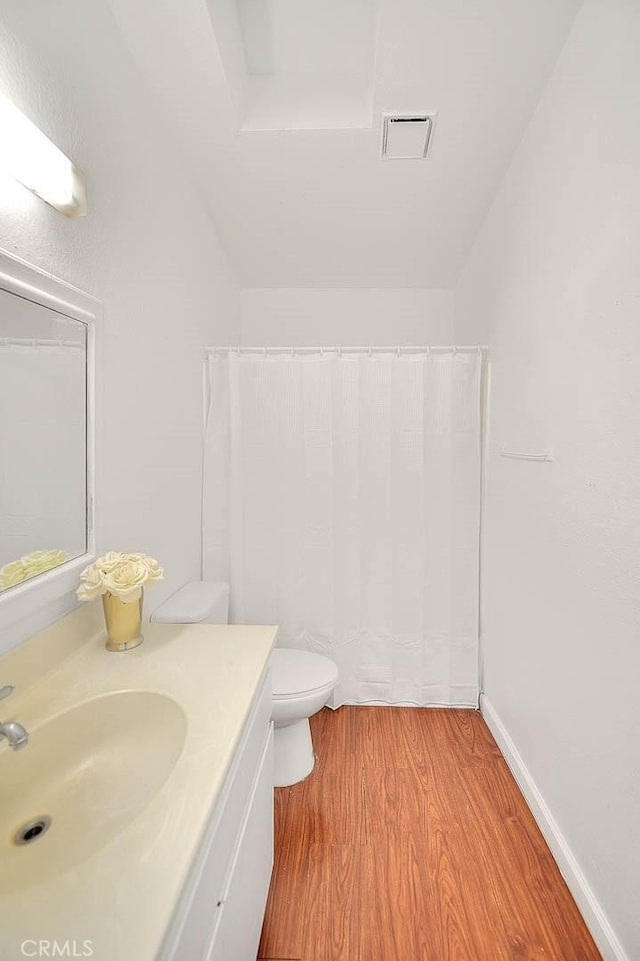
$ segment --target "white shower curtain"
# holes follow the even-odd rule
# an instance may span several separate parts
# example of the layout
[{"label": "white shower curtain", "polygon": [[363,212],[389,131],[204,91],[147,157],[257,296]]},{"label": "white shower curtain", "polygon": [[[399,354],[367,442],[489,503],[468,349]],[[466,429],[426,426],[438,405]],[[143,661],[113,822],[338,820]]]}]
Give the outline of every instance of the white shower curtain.
[{"label": "white shower curtain", "polygon": [[85,550],[86,448],[86,360],[83,343],[0,338],[0,567],[34,550],[61,549],[74,556]]},{"label": "white shower curtain", "polygon": [[203,577],[230,582],[232,620],[237,623],[279,624],[279,646],[307,649],[335,659],[341,673],[332,704],[363,703],[476,706],[478,695],[478,567],[481,433],[480,394],[482,359],[480,351],[377,351],[354,353],[328,351],[308,353],[209,352],[203,517]]}]

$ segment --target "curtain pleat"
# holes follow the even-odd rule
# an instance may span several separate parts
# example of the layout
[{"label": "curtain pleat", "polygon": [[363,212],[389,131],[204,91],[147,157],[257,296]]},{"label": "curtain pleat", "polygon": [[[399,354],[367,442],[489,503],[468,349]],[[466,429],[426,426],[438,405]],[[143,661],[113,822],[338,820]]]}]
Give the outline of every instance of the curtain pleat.
[{"label": "curtain pleat", "polygon": [[311,650],[333,658],[341,670],[332,704],[369,703],[476,706],[478,695],[478,564],[481,434],[480,397],[482,359],[480,353],[372,354],[263,355],[230,353],[210,357],[210,406],[206,430],[204,512],[204,577],[229,581],[234,622],[279,624],[279,646]]}]

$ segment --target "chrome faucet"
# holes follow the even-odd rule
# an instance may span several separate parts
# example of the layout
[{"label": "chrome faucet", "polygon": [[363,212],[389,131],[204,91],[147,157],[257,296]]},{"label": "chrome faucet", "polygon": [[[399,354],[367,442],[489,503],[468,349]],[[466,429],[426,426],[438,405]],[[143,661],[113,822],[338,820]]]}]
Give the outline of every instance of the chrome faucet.
[{"label": "chrome faucet", "polygon": [[[28,733],[24,727],[17,722],[11,721],[9,722],[0,722],[0,739],[5,737],[13,750],[18,750],[24,747],[28,742]],[[14,688],[11,684],[0,688],[0,700],[6,698],[13,692]]]}]

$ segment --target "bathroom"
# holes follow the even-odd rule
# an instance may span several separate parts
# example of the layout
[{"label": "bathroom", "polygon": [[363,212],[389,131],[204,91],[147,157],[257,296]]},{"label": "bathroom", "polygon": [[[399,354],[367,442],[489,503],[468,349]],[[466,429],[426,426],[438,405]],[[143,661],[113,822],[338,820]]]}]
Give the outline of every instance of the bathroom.
[{"label": "bathroom", "polygon": [[[91,314],[90,455],[92,498],[87,550],[69,565],[0,593],[0,687],[16,687],[0,704],[0,718],[32,729],[23,751],[0,741],[0,805],[19,803],[31,772],[44,788],[84,730],[86,771],[104,763],[102,789],[136,783],[140,801],[127,831],[93,851],[101,819],[78,819],[55,874],[40,880],[10,870],[0,877],[0,958],[69,957],[245,961],[488,960],[504,958],[640,960],[640,774],[635,679],[640,676],[638,575],[639,439],[640,164],[640,8],[634,0],[360,0],[347,3],[112,0],[0,0],[0,90],[77,166],[86,180],[86,215],[68,217],[0,168],[0,249],[21,283],[33,284],[33,268],[47,292]],[[400,371],[421,363],[477,364],[475,457],[478,563],[465,568],[474,589],[478,692],[450,710],[370,694],[324,707],[311,720],[316,769],[307,778],[276,790],[273,862],[250,857],[232,931],[256,929],[253,956],[207,943],[195,917],[169,940],[170,901],[189,870],[171,846],[215,786],[198,758],[198,725],[170,705],[198,697],[201,724],[216,738],[222,709],[249,711],[277,619],[268,603],[241,625],[243,578],[212,575],[206,537],[221,526],[203,516],[203,409],[211,411],[213,361],[306,363],[322,345],[326,363],[375,361],[377,348],[392,347]],[[119,654],[77,646],[69,624],[86,633],[103,629],[100,603],[77,604],[80,569],[107,551],[139,551],[159,561],[165,576],[145,594],[144,621],[191,581],[231,580],[230,626],[145,624],[140,648]],[[420,763],[436,765],[447,723],[458,730],[459,767],[440,751],[452,794],[466,799],[457,814],[442,800],[436,825],[428,791],[420,800],[423,835],[441,839],[439,883],[429,888],[426,860],[402,852],[420,839],[402,835],[395,863],[412,869],[397,882],[370,853],[369,816],[386,793],[400,821],[413,788],[403,780],[412,744]],[[99,694],[100,711],[36,763],[39,723]],[[301,883],[286,889],[284,860],[293,853],[290,816],[306,804],[315,817]],[[381,157],[387,116],[420,120],[422,141],[411,160]],[[479,794],[461,792],[477,773],[502,801],[496,835],[483,819]],[[486,856],[506,830],[539,845],[522,867],[513,847],[492,867]],[[297,525],[287,522],[259,565],[272,586]],[[63,457],[55,448],[27,485],[41,499]],[[110,714],[109,699],[154,690],[165,693],[145,702],[146,726],[129,698]],[[186,779],[150,795],[168,757]],[[406,912],[417,889],[433,900],[426,921]],[[125,724],[134,717],[147,740],[142,765]],[[42,839],[15,854],[34,858],[55,839],[56,817]],[[271,876],[272,897],[249,917],[253,880],[265,890]],[[139,855],[115,877],[107,854],[128,849]],[[471,846],[467,875],[453,845],[462,825]],[[145,863],[168,885],[146,902]],[[371,514],[361,530],[377,551],[382,529]],[[242,681],[242,653],[252,650],[254,682]],[[333,864],[331,888],[314,881],[319,864]],[[82,901],[88,870],[96,864],[94,899]],[[215,651],[223,651],[232,682],[223,686]],[[169,789],[177,791],[169,814],[157,807]],[[251,789],[236,778],[238,812]],[[375,925],[365,918],[367,904],[378,905]],[[50,906],[64,894],[65,919]],[[321,809],[321,783],[333,807]],[[376,723],[387,738],[372,744]]]}]

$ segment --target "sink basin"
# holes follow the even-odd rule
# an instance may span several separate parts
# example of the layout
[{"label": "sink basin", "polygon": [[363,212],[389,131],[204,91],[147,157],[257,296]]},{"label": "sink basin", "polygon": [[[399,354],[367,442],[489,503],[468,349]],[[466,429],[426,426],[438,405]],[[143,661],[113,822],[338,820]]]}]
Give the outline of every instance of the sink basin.
[{"label": "sink basin", "polygon": [[[0,747],[0,893],[31,886],[74,867],[117,837],[138,816],[162,788],[180,756],[187,732],[187,721],[181,707],[169,697],[152,692],[126,691],[95,697],[31,730],[28,746],[17,752]],[[17,845],[15,839],[24,824],[41,819],[51,824],[26,845]]]}]

